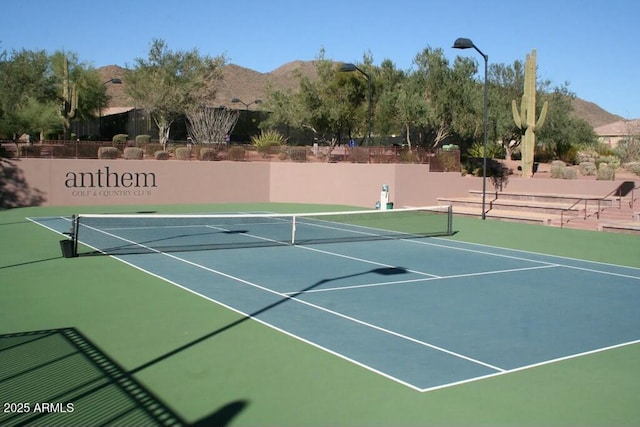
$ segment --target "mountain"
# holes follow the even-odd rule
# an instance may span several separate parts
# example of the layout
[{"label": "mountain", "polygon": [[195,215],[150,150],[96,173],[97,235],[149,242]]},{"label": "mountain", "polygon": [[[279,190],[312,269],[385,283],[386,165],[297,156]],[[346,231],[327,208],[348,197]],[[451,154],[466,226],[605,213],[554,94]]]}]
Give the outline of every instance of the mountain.
[{"label": "mountain", "polygon": [[[235,108],[246,108],[254,110],[260,107],[253,101],[264,99],[268,87],[272,87],[287,90],[295,91],[298,86],[297,74],[301,74],[312,78],[316,77],[315,61],[294,61],[285,64],[269,73],[262,73],[233,64],[226,65],[223,70],[223,79],[218,86],[215,104]],[[624,119],[608,112],[591,102],[577,98],[573,102],[573,116],[584,120],[594,128]],[[111,97],[110,107],[133,107],[133,102],[129,100],[124,91],[125,82],[121,84],[106,83],[107,92]],[[115,64],[97,69],[105,82],[114,77],[122,78],[125,70]],[[232,98],[237,98],[250,105],[246,107],[241,104],[235,104],[231,102]]]}]

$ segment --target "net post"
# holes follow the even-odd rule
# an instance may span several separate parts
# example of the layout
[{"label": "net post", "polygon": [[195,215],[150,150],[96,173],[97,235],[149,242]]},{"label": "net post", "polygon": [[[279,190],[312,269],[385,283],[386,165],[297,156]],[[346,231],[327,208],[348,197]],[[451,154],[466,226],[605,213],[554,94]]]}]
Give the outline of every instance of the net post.
[{"label": "net post", "polygon": [[451,236],[453,233],[453,223],[452,225],[453,219],[453,210],[452,205],[448,205],[447,210],[447,218],[448,216],[447,223],[447,235]]},{"label": "net post", "polygon": [[296,217],[294,214],[292,217],[292,230],[291,241],[291,245],[295,245],[296,224]]},{"label": "net post", "polygon": [[72,247],[73,249],[72,254],[74,257],[78,255],[78,235],[79,223],[79,219],[78,215],[73,214],[75,215],[72,215],[72,224],[71,228],[72,232],[71,239],[72,237]]}]

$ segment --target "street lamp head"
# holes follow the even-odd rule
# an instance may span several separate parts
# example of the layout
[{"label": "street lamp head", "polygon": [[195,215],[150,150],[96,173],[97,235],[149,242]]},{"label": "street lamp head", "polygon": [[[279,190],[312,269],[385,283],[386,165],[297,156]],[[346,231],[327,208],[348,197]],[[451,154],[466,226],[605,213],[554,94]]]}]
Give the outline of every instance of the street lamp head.
[{"label": "street lamp head", "polygon": [[116,84],[122,84],[122,80],[119,78],[117,77],[113,77],[103,83],[103,85],[105,85],[109,83]]},{"label": "street lamp head", "polygon": [[464,49],[473,48],[474,46],[473,42],[470,39],[466,38],[457,38],[454,43],[453,48],[460,49]]},{"label": "street lamp head", "polygon": [[357,70],[358,69],[356,65],[352,63],[343,63],[340,68],[340,71],[343,72],[352,72]]}]

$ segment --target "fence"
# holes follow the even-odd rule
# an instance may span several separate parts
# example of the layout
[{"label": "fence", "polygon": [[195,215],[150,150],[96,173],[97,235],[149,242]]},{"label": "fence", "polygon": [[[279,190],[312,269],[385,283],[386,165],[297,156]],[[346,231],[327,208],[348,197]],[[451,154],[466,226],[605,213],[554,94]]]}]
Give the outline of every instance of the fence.
[{"label": "fence", "polygon": [[[272,162],[279,161],[302,162],[339,162],[362,163],[401,163],[430,164],[430,170],[436,172],[460,171],[460,150],[453,150],[415,148],[411,149],[397,146],[361,146],[355,147],[339,146],[332,148],[325,146],[278,146],[259,149],[251,145],[229,145],[225,144],[208,146],[179,143],[170,143],[167,148],[171,160],[219,160]],[[131,141],[121,143],[85,141],[45,141],[31,144],[2,141],[0,156],[12,158],[52,158],[98,159],[100,147],[117,147],[120,157],[125,157],[125,149],[129,147],[137,147],[144,150],[144,158],[149,159],[161,158],[155,154],[163,148],[157,143],[137,144]]]}]

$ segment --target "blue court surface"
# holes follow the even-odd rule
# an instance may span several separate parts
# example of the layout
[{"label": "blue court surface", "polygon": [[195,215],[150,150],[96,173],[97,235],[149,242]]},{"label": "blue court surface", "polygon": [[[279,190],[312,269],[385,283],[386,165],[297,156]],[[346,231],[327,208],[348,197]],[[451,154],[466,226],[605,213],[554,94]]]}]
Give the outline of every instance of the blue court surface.
[{"label": "blue court surface", "polygon": [[[94,227],[79,236],[80,243],[96,249],[98,236],[108,240],[99,245],[121,249],[110,256],[279,331],[421,392],[504,374],[552,362],[640,342],[640,269],[466,243],[439,237],[369,239],[294,245],[274,241],[267,232],[261,233],[244,225],[239,228],[185,227],[170,237],[158,234],[150,227]],[[69,230],[70,218],[34,218],[32,220],[61,234]],[[224,240],[220,246],[207,245],[212,238]],[[163,251],[151,245],[162,241]],[[80,256],[91,256],[91,251],[81,252]],[[240,238],[245,244],[234,244]]]}]

